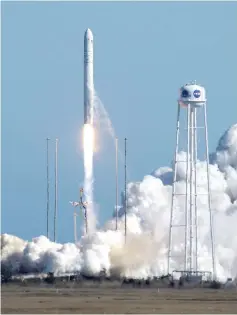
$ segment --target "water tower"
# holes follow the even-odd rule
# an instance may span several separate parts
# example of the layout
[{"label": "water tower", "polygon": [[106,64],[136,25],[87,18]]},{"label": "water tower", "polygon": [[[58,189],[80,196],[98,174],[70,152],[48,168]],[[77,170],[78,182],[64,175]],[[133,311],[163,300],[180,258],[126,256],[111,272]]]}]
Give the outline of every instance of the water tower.
[{"label": "water tower", "polygon": [[[198,198],[199,194],[197,184],[197,155],[201,138],[200,131],[203,130],[203,138],[205,146],[204,158],[206,163],[206,176],[205,180],[207,184],[207,193],[201,198],[206,198],[206,202],[209,220],[204,223],[208,225],[211,252],[212,270],[212,277],[215,277],[215,258],[213,232],[213,224],[210,194],[209,163],[208,140],[206,105],[206,92],[204,88],[195,83],[187,84],[180,89],[180,93],[178,101],[177,121],[176,130],[176,144],[174,160],[174,168],[171,209],[169,233],[168,258],[168,274],[172,274],[171,265],[171,259],[179,260],[179,264],[183,265],[182,272],[191,275],[196,275],[199,273],[198,258],[198,235],[199,231],[198,220]],[[185,166],[186,186],[185,191],[181,193],[177,191],[177,183],[179,179],[177,177],[177,170],[179,162]],[[180,257],[174,257],[178,254],[175,250],[174,238],[178,235],[182,235],[184,247]],[[181,141],[185,139],[185,150],[187,154],[186,158],[182,160],[178,159],[178,152],[180,151]],[[177,223],[176,219],[177,215],[176,211],[180,211],[184,213],[182,222]],[[185,128],[181,127],[181,115],[185,113]],[[177,206],[178,200],[183,200],[183,206]],[[181,131],[183,131],[184,138],[181,137]]]}]

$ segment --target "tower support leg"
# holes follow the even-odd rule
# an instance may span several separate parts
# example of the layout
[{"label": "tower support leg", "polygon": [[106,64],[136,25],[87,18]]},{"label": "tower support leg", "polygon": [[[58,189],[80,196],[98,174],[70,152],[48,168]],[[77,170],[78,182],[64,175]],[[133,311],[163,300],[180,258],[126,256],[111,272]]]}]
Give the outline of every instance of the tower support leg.
[{"label": "tower support leg", "polygon": [[173,181],[172,190],[171,209],[170,221],[169,232],[168,250],[168,254],[167,273],[169,274],[171,273],[170,266],[171,253],[172,241],[172,234],[173,214],[174,203],[175,193],[175,185],[177,178],[177,158],[179,141],[180,121],[180,104],[178,104],[177,116],[176,129],[176,144],[174,158],[174,162]]},{"label": "tower support leg", "polygon": [[205,132],[206,152],[206,170],[207,176],[208,196],[208,202],[209,214],[210,228],[211,244],[212,264],[212,271],[213,279],[216,279],[216,274],[215,255],[214,235],[213,226],[213,220],[211,204],[210,187],[210,183],[209,164],[209,159],[208,140],[207,122],[206,105],[205,103],[204,108],[204,116]]}]

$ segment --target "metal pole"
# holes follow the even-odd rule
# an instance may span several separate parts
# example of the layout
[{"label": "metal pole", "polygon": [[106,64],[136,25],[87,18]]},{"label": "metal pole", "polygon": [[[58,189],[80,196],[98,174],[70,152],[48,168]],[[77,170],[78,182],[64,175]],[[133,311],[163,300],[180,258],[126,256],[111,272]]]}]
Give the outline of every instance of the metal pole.
[{"label": "metal pole", "polygon": [[127,173],[126,175],[127,171],[126,169],[127,165],[126,167],[127,150],[127,140],[125,137],[125,162],[124,166],[125,172],[125,242],[126,244],[127,232]]},{"label": "metal pole", "polygon": [[194,186],[195,194],[194,204],[195,208],[195,218],[194,222],[195,228],[195,271],[199,270],[198,269],[198,229],[197,210],[197,109],[195,109],[194,116],[194,169],[195,175],[194,173],[195,179],[195,188]]},{"label": "metal pole", "polygon": [[116,153],[115,151],[116,155],[116,231],[118,228],[118,140],[116,137]]},{"label": "metal pole", "polygon": [[189,271],[193,271],[193,178],[194,168],[193,164],[194,158],[194,114],[194,109],[195,108],[191,107],[190,116],[190,210],[190,227],[189,225],[190,231],[190,249],[189,247],[190,253],[190,262]]},{"label": "metal pole", "polygon": [[46,165],[47,171],[46,169],[47,173],[47,207],[46,224],[46,234],[48,239],[49,237],[49,140],[51,139],[47,138],[46,140],[47,150],[47,167]]},{"label": "metal pole", "polygon": [[74,235],[75,245],[77,242],[77,219],[76,206],[74,206]]},{"label": "metal pole", "polygon": [[186,191],[185,210],[185,268],[183,269],[187,270],[188,260],[188,219],[188,215],[189,193],[189,177],[190,169],[189,164],[190,146],[190,104],[188,105],[187,114],[187,149],[186,168]]},{"label": "metal pole", "polygon": [[55,148],[55,199],[54,216],[54,242],[56,242],[56,227],[57,221],[58,203],[58,140],[56,137]]},{"label": "metal pole", "polygon": [[210,183],[209,164],[209,156],[208,141],[208,137],[207,124],[206,103],[204,106],[204,117],[205,131],[206,149],[206,160],[207,176],[208,194],[208,205],[209,209],[210,225],[211,243],[212,259],[212,263],[213,279],[217,278],[216,277],[215,255],[214,233],[213,224],[212,210],[211,205],[210,187]]},{"label": "metal pole", "polygon": [[174,168],[173,179],[172,192],[171,209],[170,222],[169,231],[169,235],[168,254],[167,273],[170,274],[170,262],[171,254],[172,236],[172,232],[173,214],[173,208],[175,192],[175,185],[177,177],[177,159],[179,140],[180,123],[179,118],[180,120],[180,105],[178,104],[177,116],[176,131],[176,147],[174,157]]},{"label": "metal pole", "polygon": [[84,210],[84,214],[85,226],[85,233],[87,236],[88,232],[88,225],[87,210],[87,205]]}]

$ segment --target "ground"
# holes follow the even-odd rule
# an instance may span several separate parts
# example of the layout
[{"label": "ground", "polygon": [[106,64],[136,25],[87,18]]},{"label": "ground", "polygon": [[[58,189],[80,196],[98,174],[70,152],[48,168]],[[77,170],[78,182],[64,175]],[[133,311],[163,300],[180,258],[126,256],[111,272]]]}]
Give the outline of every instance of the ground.
[{"label": "ground", "polygon": [[88,313],[92,314],[105,313],[115,314],[122,313],[149,313],[147,314],[157,313],[235,313],[237,309],[237,293],[236,289],[228,290],[200,289],[135,288],[131,287],[123,287],[113,284],[104,286],[100,285],[78,287],[73,284],[69,284],[65,287],[58,287],[47,285],[34,285],[4,284],[2,286],[1,299],[2,313],[32,313]]}]

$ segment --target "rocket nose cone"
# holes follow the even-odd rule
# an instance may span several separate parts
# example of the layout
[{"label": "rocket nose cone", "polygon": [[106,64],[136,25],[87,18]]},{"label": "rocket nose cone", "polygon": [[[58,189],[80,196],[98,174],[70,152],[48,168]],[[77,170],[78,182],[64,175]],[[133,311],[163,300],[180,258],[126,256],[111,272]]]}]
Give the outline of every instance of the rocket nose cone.
[{"label": "rocket nose cone", "polygon": [[91,30],[88,28],[85,33],[85,38],[93,40],[91,39],[93,39],[93,35]]}]

